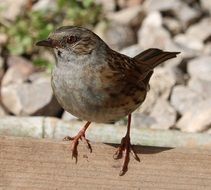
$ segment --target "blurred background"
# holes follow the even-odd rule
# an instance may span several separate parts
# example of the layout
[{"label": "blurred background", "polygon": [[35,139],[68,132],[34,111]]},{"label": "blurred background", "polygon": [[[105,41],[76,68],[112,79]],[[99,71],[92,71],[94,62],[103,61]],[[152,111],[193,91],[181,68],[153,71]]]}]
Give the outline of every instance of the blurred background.
[{"label": "blurred background", "polygon": [[[0,128],[0,134],[9,134],[10,127],[17,125],[22,126],[21,121],[32,125],[33,122],[43,123],[37,120],[30,123],[28,116],[49,116],[60,118],[64,121],[76,122],[77,118],[65,112],[59,105],[53,95],[50,83],[50,73],[55,60],[53,53],[49,50],[35,46],[36,41],[46,38],[51,31],[60,26],[67,25],[78,25],[86,27],[98,34],[113,49],[130,56],[134,56],[144,50],[152,47],[172,51],[178,51],[182,52],[177,58],[171,60],[156,68],[150,83],[151,87],[145,102],[133,115],[132,125],[136,128],[142,128],[169,130],[175,130],[189,132],[211,133],[211,1],[207,0],[83,0],[0,0],[0,79],[1,83]],[[13,124],[8,116],[26,116],[20,120],[13,119]],[[113,124],[117,126],[126,124],[126,118]],[[38,132],[34,129],[30,132],[30,136]],[[7,122],[11,125],[7,128]]]}]

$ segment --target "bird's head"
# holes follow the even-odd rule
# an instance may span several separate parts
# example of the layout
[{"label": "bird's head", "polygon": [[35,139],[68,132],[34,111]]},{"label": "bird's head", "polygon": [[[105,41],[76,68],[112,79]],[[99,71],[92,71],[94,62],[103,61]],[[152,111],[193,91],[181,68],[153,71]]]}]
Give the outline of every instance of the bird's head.
[{"label": "bird's head", "polygon": [[55,30],[55,31],[51,33],[47,39],[43,40],[40,41],[35,44],[38,46],[43,46],[53,48],[57,57],[59,59],[68,55],[78,56],[90,54],[95,50],[99,49],[104,43],[98,36],[91,31],[85,28],[73,26],[64,26]]}]

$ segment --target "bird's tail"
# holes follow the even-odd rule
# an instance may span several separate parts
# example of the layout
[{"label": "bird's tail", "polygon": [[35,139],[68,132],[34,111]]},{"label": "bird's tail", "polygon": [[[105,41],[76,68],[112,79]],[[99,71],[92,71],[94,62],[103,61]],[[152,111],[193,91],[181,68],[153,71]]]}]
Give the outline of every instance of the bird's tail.
[{"label": "bird's tail", "polygon": [[156,66],[169,59],[177,57],[175,56],[181,52],[169,52],[154,48],[150,48],[150,49],[144,51],[134,57],[134,59],[138,61],[142,71],[143,71],[143,73],[147,71],[153,70]]}]

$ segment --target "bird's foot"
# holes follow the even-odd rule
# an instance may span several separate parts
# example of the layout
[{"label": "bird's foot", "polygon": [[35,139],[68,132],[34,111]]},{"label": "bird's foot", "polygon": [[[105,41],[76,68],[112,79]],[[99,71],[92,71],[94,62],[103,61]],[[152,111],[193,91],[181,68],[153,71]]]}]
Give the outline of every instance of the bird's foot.
[{"label": "bird's foot", "polygon": [[87,145],[87,149],[88,148],[91,154],[92,150],[91,144],[90,144],[88,139],[86,139],[84,130],[82,130],[74,137],[67,136],[62,140],[67,141],[72,141],[71,146],[72,157],[73,159],[74,157],[77,164],[78,156],[78,152],[77,147],[79,143],[79,139],[80,140],[84,141]]},{"label": "bird's foot", "polygon": [[130,158],[130,153],[132,153],[132,154],[135,159],[136,160],[140,162],[140,160],[136,153],[135,152],[130,142],[130,138],[127,134],[126,136],[122,138],[121,143],[113,157],[115,158],[113,159],[119,159],[123,158],[123,161],[121,169],[119,174],[120,176],[124,175],[127,171],[128,169],[128,165]]}]

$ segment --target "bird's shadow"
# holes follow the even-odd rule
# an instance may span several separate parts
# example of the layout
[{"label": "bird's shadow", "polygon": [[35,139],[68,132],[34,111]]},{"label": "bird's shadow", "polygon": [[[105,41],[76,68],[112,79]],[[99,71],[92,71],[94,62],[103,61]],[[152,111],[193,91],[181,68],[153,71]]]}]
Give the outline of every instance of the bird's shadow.
[{"label": "bird's shadow", "polygon": [[[133,145],[133,147],[134,151],[138,154],[154,154],[159,153],[165,151],[167,151],[175,148],[170,147],[159,147],[149,146]],[[109,146],[111,146],[117,148],[118,148],[119,145],[118,144],[104,143],[105,144]]]}]

